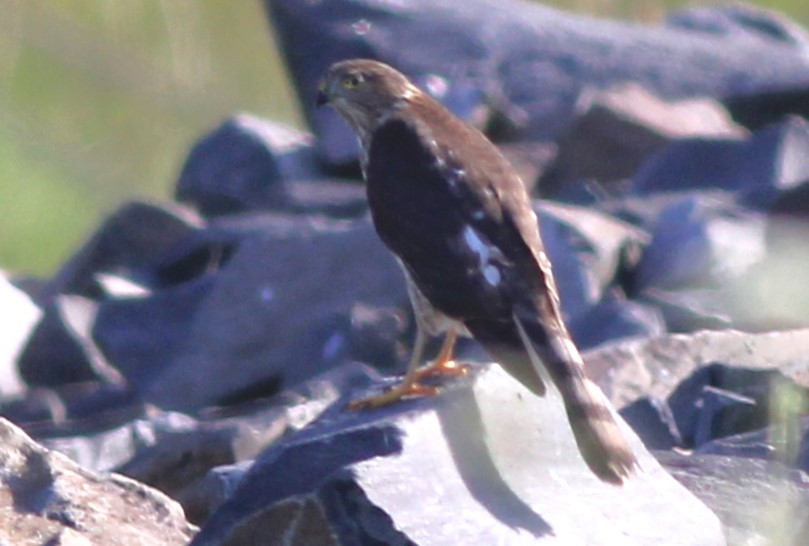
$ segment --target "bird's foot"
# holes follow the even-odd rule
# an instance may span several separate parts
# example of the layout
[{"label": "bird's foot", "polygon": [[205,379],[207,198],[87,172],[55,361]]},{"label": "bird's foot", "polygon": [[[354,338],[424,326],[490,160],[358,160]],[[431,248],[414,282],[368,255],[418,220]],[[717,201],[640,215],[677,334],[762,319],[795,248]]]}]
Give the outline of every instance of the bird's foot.
[{"label": "bird's foot", "polygon": [[416,371],[416,380],[418,381],[431,376],[444,376],[459,377],[467,375],[471,369],[470,365],[458,363],[454,360],[447,360],[445,361],[437,361]]},{"label": "bird's foot", "polygon": [[360,399],[352,402],[348,406],[350,410],[355,410],[371,408],[376,408],[388,405],[404,399],[433,396],[439,393],[439,388],[423,385],[415,382],[403,382],[398,384],[383,394]]}]

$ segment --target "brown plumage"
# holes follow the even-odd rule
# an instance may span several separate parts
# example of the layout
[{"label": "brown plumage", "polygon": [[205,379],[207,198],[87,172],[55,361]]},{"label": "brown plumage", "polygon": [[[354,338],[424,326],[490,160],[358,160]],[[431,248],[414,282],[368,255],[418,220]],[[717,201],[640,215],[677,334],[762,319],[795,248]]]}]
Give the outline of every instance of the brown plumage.
[{"label": "brown plumage", "polygon": [[332,65],[323,82],[317,102],[333,106],[357,133],[361,146],[361,161],[372,215],[377,232],[403,266],[419,321],[417,340],[405,380],[397,392],[359,404],[385,404],[405,395],[425,392],[416,381],[425,333],[466,332],[475,337],[506,370],[539,396],[545,393],[543,374],[547,373],[562,395],[571,427],[584,460],[600,479],[619,484],[633,472],[638,463],[609,409],[603,393],[585,375],[581,357],[564,324],[550,263],[543,247],[531,201],[519,176],[498,150],[482,133],[460,120],[391,67],[375,61],[351,60]]}]

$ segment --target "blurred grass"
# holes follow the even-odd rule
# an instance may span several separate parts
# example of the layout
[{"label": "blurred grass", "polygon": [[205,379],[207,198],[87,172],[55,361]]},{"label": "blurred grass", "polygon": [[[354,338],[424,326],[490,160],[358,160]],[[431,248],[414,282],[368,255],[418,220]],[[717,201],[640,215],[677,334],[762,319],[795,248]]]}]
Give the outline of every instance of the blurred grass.
[{"label": "blurred grass", "polygon": [[[247,111],[301,126],[301,120],[259,1],[224,2],[216,0],[0,0],[0,247],[0,268],[14,272],[49,275],[82,241],[104,215],[113,211],[121,202],[134,197],[168,198],[188,149],[197,137],[235,111]],[[553,3],[582,12],[654,22],[664,18],[666,10],[683,2],[649,2],[642,0],[562,0]],[[765,7],[783,10],[804,23],[809,22],[809,2],[802,0],[759,2]]]}]

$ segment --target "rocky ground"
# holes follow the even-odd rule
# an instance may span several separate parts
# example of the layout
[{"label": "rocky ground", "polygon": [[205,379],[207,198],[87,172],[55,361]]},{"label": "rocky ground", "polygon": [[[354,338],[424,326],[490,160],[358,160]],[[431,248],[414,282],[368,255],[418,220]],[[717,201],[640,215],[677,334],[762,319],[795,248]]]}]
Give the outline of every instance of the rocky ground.
[{"label": "rocky ground", "polygon": [[[188,156],[171,203],[125,203],[50,279],[0,275],[0,505],[0,545],[171,544],[215,545],[682,544],[805,544],[809,539],[809,416],[809,296],[805,287],[809,254],[809,34],[787,19],[743,5],[685,10],[655,28],[575,17],[536,5],[490,0],[389,2],[381,0],[265,1],[314,135],[241,113],[200,139]],[[332,112],[314,110],[315,82],[332,61],[361,55],[392,63],[499,143],[532,188],[571,330],[585,354],[588,371],[624,418],[643,471],[620,489],[592,477],[578,456],[555,393],[539,400],[513,381],[472,342],[461,344],[460,356],[475,365],[470,376],[445,383],[442,395],[371,411],[347,411],[347,401],[385,386],[401,369],[414,330],[402,277],[369,222],[353,137]]]}]

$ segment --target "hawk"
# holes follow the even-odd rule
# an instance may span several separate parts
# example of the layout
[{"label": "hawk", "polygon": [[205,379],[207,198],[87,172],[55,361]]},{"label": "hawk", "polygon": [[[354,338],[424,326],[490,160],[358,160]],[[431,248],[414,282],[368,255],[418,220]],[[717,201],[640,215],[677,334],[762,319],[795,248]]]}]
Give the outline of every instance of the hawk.
[{"label": "hawk", "polygon": [[417,383],[423,371],[418,369],[427,335],[447,332],[447,339],[437,363],[426,372],[451,370],[452,345],[457,334],[467,333],[474,337],[505,370],[538,396],[546,392],[543,374],[549,376],[560,392],[579,450],[590,469],[603,481],[620,484],[635,471],[638,462],[608,407],[605,395],[585,376],[583,361],[563,321],[550,262],[544,250],[531,200],[518,174],[500,152],[480,131],[460,120],[392,67],[376,61],[357,59],[332,64],[319,87],[318,105],[331,105],[357,134],[360,145],[360,162],[367,185],[368,200],[375,230],[402,265],[417,319],[416,339],[405,379],[389,393],[360,402],[357,406],[385,404],[407,395],[430,394],[431,390]]}]

